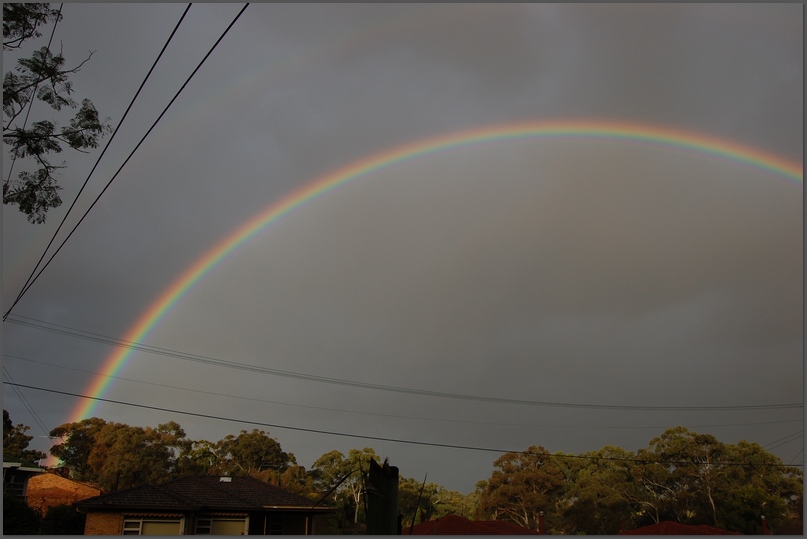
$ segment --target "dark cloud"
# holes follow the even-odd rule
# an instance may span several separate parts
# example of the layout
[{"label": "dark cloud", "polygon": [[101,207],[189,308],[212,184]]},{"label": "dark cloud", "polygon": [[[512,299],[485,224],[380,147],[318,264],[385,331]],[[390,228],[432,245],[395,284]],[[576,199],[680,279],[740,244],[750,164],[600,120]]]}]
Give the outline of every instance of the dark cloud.
[{"label": "dark cloud", "polygon": [[[803,188],[766,171],[702,153],[651,144],[569,139],[503,142],[443,151],[370,174],[307,203],[231,253],[184,296],[144,340],[155,346],[270,368],[367,383],[463,394],[565,403],[659,406],[710,406],[801,401],[803,392]],[[561,118],[604,118],[678,127],[750,145],[798,162],[802,155],[803,67],[801,8],[796,5],[316,5],[254,4],[234,27],[46,272],[14,310],[16,314],[121,339],[168,286],[208,249],[281,197],[330,171],[406,142],[484,125]],[[767,444],[793,432],[801,412],[624,412],[495,404],[379,391],[240,371],[136,352],[107,393],[111,398],[252,421],[370,436],[517,450],[537,443],[554,451],[581,452],[612,444],[635,450],[668,426],[686,424],[730,442],[744,438]],[[59,33],[70,61],[98,51],[76,78],[77,95],[92,97],[101,112],[117,121],[184,8],[176,5],[67,5]],[[241,6],[195,4],[87,189],[94,198]],[[115,347],[6,322],[3,343],[7,367],[17,382],[82,393]],[[366,441],[269,428],[305,467],[329,449],[373,446],[409,476],[423,476],[464,492],[489,475],[495,454]],[[3,214],[3,298],[8,309],[67,208],[52,211],[45,226],[33,227],[11,206]],[[101,403],[95,412],[106,419],[144,425],[176,419],[193,438],[216,439],[248,426]],[[25,394],[50,429],[67,420],[76,400],[28,390]],[[66,155],[70,166],[62,176],[65,201],[74,196],[97,156]],[[6,390],[4,402],[14,420],[34,424],[15,394]],[[799,456],[800,447],[789,443],[778,450],[788,462]]]}]

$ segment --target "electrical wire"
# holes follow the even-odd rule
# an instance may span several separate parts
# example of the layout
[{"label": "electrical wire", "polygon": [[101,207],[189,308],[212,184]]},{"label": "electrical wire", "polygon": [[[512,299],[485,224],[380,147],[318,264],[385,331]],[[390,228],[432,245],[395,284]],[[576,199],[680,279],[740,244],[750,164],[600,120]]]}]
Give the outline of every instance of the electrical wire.
[{"label": "electrical wire", "polygon": [[194,354],[127,341],[52,324],[48,326],[30,321],[34,319],[16,316],[6,321],[16,324],[41,329],[57,333],[126,348],[183,360],[269,375],[349,387],[449,399],[513,405],[566,408],[573,409],[635,411],[678,411],[682,412],[717,411],[782,410],[780,409],[803,408],[803,403],[766,404],[725,406],[663,406],[568,403],[526,400],[453,393],[378,384],[341,379],[281,370]]},{"label": "electrical wire", "polygon": [[87,177],[64,216],[30,275],[21,289],[6,316],[21,298],[28,285],[33,277],[74,207],[89,181],[91,177],[126,118],[128,114],[159,61],[182,23],[192,4],[189,3],[174,28],[133,97],[120,120],[97,159],[95,163]]},{"label": "electrical wire", "polygon": [[802,430],[770,443],[762,447],[768,449],[774,449],[798,440],[803,439],[803,430]]},{"label": "electrical wire", "polygon": [[[48,435],[49,431],[33,407],[18,387],[13,387],[14,392],[15,392],[24,406],[44,433]],[[14,384],[14,380],[9,370],[3,365],[3,377],[7,379]]]},{"label": "electrical wire", "polygon": [[[89,396],[80,394],[4,381],[4,384],[46,392],[132,407],[203,418],[278,429],[326,435],[414,445],[485,452],[527,454],[532,454],[528,451],[519,451],[504,449],[469,446],[374,436],[370,436],[348,433],[283,425],[198,413],[128,402]],[[692,465],[690,461],[662,461],[623,457],[603,457],[583,455],[559,454],[546,454],[546,458],[586,459],[601,461],[620,461],[647,464]],[[783,464],[752,464],[737,462],[713,462],[712,465],[741,466],[783,467],[781,468],[798,467],[803,465],[790,466]]]},{"label": "electrical wire", "polygon": [[14,306],[21,300],[24,295],[37,280],[73,234],[119,174],[143,143],[189,83],[236,22],[248,7],[250,3],[247,3],[230,23],[201,61],[199,63],[170,101],[140,140],[105,186],[59,246],[32,280],[22,290],[17,299],[3,316],[3,321],[7,318]]},{"label": "electrical wire", "polygon": [[[558,425],[513,423],[473,421],[430,417],[407,416],[363,411],[295,404],[230,394],[193,389],[167,384],[152,382],[130,378],[105,374],[94,371],[72,367],[26,358],[4,352],[3,357],[44,365],[53,368],[58,368],[100,376],[105,378],[119,380],[175,390],[269,404],[324,411],[413,420],[503,427],[536,428],[589,429],[627,429],[654,430],[668,428],[664,426],[641,426],[637,425],[621,426],[596,425],[592,426]],[[709,428],[766,425],[786,423],[800,423],[801,419],[789,420],[743,423],[694,425],[681,425],[689,428]]]}]

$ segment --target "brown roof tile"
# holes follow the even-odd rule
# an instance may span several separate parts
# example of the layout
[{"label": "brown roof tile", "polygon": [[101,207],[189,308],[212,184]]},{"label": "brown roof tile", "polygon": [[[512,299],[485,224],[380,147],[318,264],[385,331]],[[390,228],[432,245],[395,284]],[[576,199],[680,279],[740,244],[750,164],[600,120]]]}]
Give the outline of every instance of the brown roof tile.
[{"label": "brown roof tile", "polygon": [[178,509],[211,510],[256,510],[268,507],[289,508],[310,508],[314,503],[309,499],[250,477],[232,477],[223,483],[218,476],[203,476],[201,477],[183,477],[158,485],[147,485],[100,496],[81,501],[77,505],[88,508],[133,509],[153,509],[158,508],[167,510]]}]

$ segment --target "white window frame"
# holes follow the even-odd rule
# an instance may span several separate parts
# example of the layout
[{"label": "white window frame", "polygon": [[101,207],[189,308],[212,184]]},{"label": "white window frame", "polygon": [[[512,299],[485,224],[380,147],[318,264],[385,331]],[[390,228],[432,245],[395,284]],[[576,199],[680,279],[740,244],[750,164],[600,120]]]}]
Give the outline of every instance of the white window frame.
[{"label": "white window frame", "polygon": [[217,516],[209,516],[197,517],[195,525],[194,534],[199,535],[210,535],[212,530],[214,521],[236,521],[243,522],[244,527],[243,530],[243,535],[249,535],[249,516],[231,516],[219,515]]},{"label": "white window frame", "polygon": [[[155,516],[151,517],[145,516],[141,517],[133,516],[124,516],[122,535],[142,535],[143,522],[179,522],[179,535],[184,535],[185,521],[185,517],[163,517]],[[127,528],[127,524],[131,525]]]}]

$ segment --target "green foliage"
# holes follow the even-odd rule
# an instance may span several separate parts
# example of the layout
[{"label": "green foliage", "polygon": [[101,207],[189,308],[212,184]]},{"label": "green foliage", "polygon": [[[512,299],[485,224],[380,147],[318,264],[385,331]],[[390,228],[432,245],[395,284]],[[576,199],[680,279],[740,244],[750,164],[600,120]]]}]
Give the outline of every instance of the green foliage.
[{"label": "green foliage", "polygon": [[29,444],[33,437],[25,434],[31,428],[22,424],[14,426],[6,409],[3,409],[3,457],[6,462],[19,462],[31,465],[36,463],[40,460],[45,459],[47,455],[39,450],[27,449]]},{"label": "green foliage", "polygon": [[238,436],[229,435],[215,445],[214,450],[218,457],[219,461],[218,469],[220,473],[232,475],[254,475],[264,470],[269,469],[279,470],[281,473],[291,465],[297,463],[293,454],[283,452],[278,442],[267,433],[261,430],[254,429],[250,433],[243,429]]},{"label": "green foliage", "polygon": [[538,512],[544,511],[548,531],[569,534],[616,534],[622,526],[633,528],[666,520],[695,525],[706,524],[745,534],[761,533],[761,515],[765,515],[770,529],[800,530],[802,526],[803,475],[799,468],[784,466],[781,460],[757,444],[742,441],[736,444],[724,444],[711,435],[695,433],[681,426],[667,430],[635,454],[616,447],[607,446],[597,451],[565,459],[562,453],[550,454],[542,448],[530,447],[524,454],[506,453],[493,464],[496,468],[489,480],[478,484],[479,499],[477,517],[507,520],[536,530]]},{"label": "green foliage", "polygon": [[548,525],[560,521],[560,505],[564,490],[564,466],[561,459],[556,459],[543,447],[530,446],[524,453],[506,453],[493,463],[496,468],[482,493],[477,511],[477,517],[488,519],[503,519],[533,530],[539,530],[539,514],[543,512]]},{"label": "green foliage", "polygon": [[188,453],[193,443],[185,439],[185,433],[178,424],[171,422],[154,428],[148,427],[144,428],[117,423],[110,423],[98,418],[90,418],[78,422],[61,425],[52,431],[50,435],[62,438],[62,442],[51,447],[51,454],[60,459],[62,463],[70,468],[72,477],[79,480],[94,482],[108,492],[143,484],[163,482],[182,473],[181,464],[186,463],[179,457]]},{"label": "green foliage", "polygon": [[28,505],[23,498],[16,496],[3,494],[3,535],[32,535],[40,533],[42,518],[40,513]]},{"label": "green foliage", "polygon": [[83,535],[85,527],[86,515],[78,512],[74,506],[70,505],[57,505],[49,508],[45,516],[42,521],[41,534],[46,535]]},{"label": "green foliage", "polygon": [[566,496],[570,503],[564,511],[564,532],[570,534],[583,534],[613,535],[618,533],[624,523],[633,528],[631,520],[633,512],[630,502],[624,492],[631,478],[631,463],[619,459],[632,458],[632,454],[620,448],[607,446],[597,451],[586,453],[580,456],[592,457],[591,460],[575,459],[570,461],[572,471]]},{"label": "green foliage", "polygon": [[317,485],[323,494],[336,486],[343,478],[347,477],[335,490],[333,495],[336,507],[353,513],[353,523],[357,524],[364,512],[362,501],[362,494],[370,459],[381,460],[373,448],[365,448],[361,450],[351,449],[347,456],[336,450],[326,453],[313,464],[312,471]]},{"label": "green foliage", "polygon": [[414,518],[414,524],[451,514],[468,518],[472,518],[476,508],[476,500],[473,494],[466,496],[459,492],[446,489],[442,486],[432,482],[423,483],[423,481],[412,478],[401,477],[399,481],[398,494],[400,512],[402,516],[402,527],[404,534],[411,526]]},{"label": "green foliage", "polygon": [[[505,520],[537,530],[541,511],[549,533],[578,534],[617,534],[622,526],[628,529],[665,520],[689,524],[707,524],[746,534],[761,533],[761,515],[765,514],[769,529],[799,534],[802,530],[803,474],[798,468],[787,466],[756,443],[724,444],[712,436],[677,427],[668,429],[636,453],[610,446],[580,455],[554,454],[539,446],[532,446],[522,453],[506,453],[496,460],[491,478],[477,482],[475,491],[467,495],[402,475],[397,489],[403,529],[408,529],[418,507],[417,521],[455,514],[469,518]],[[220,474],[251,475],[340,510],[339,517],[331,522],[330,532],[361,532],[365,518],[364,489],[370,459],[381,460],[372,448],[352,449],[346,455],[336,450],[323,454],[308,471],[297,465],[293,454],[284,452],[277,441],[262,430],[244,431],[215,442],[189,440],[177,422],[142,428],[92,418],[58,427],[50,433],[63,439],[50,450],[69,467],[74,478],[96,482],[109,491],[147,483],[157,483],[181,475]],[[22,424],[15,427],[4,413],[4,442],[12,431],[23,449],[29,439]]]},{"label": "green foliage", "polygon": [[106,424],[105,420],[98,418],[90,418],[77,422],[64,424],[54,429],[50,432],[51,437],[62,438],[61,442],[51,447],[50,452],[53,456],[61,460],[63,464],[69,468],[73,478],[82,481],[97,481],[97,473],[89,463],[90,456],[95,446],[97,435]]},{"label": "green foliage", "polygon": [[[100,139],[111,131],[107,120],[101,120],[91,100],[83,99],[80,104],[72,98],[73,86],[70,76],[78,72],[88,58],[72,69],[65,67],[66,59],[60,54],[55,54],[47,47],[41,47],[32,51],[29,57],[18,58],[15,70],[4,73],[3,96],[3,142],[9,146],[11,155],[19,159],[30,158],[37,168],[19,172],[16,178],[5,178],[3,188],[3,203],[16,205],[32,222],[43,223],[49,210],[62,204],[58,192],[60,188],[54,176],[55,172],[65,166],[50,163],[48,154],[63,152],[63,145],[81,152],[97,147]],[[26,40],[41,37],[40,26],[62,19],[58,11],[50,9],[49,4],[11,4],[3,4],[4,51],[20,49]],[[35,98],[58,112],[67,107],[78,110],[67,126],[59,127],[52,121],[45,120],[35,121],[29,128],[19,124],[18,120],[27,116],[22,114]]]}]

